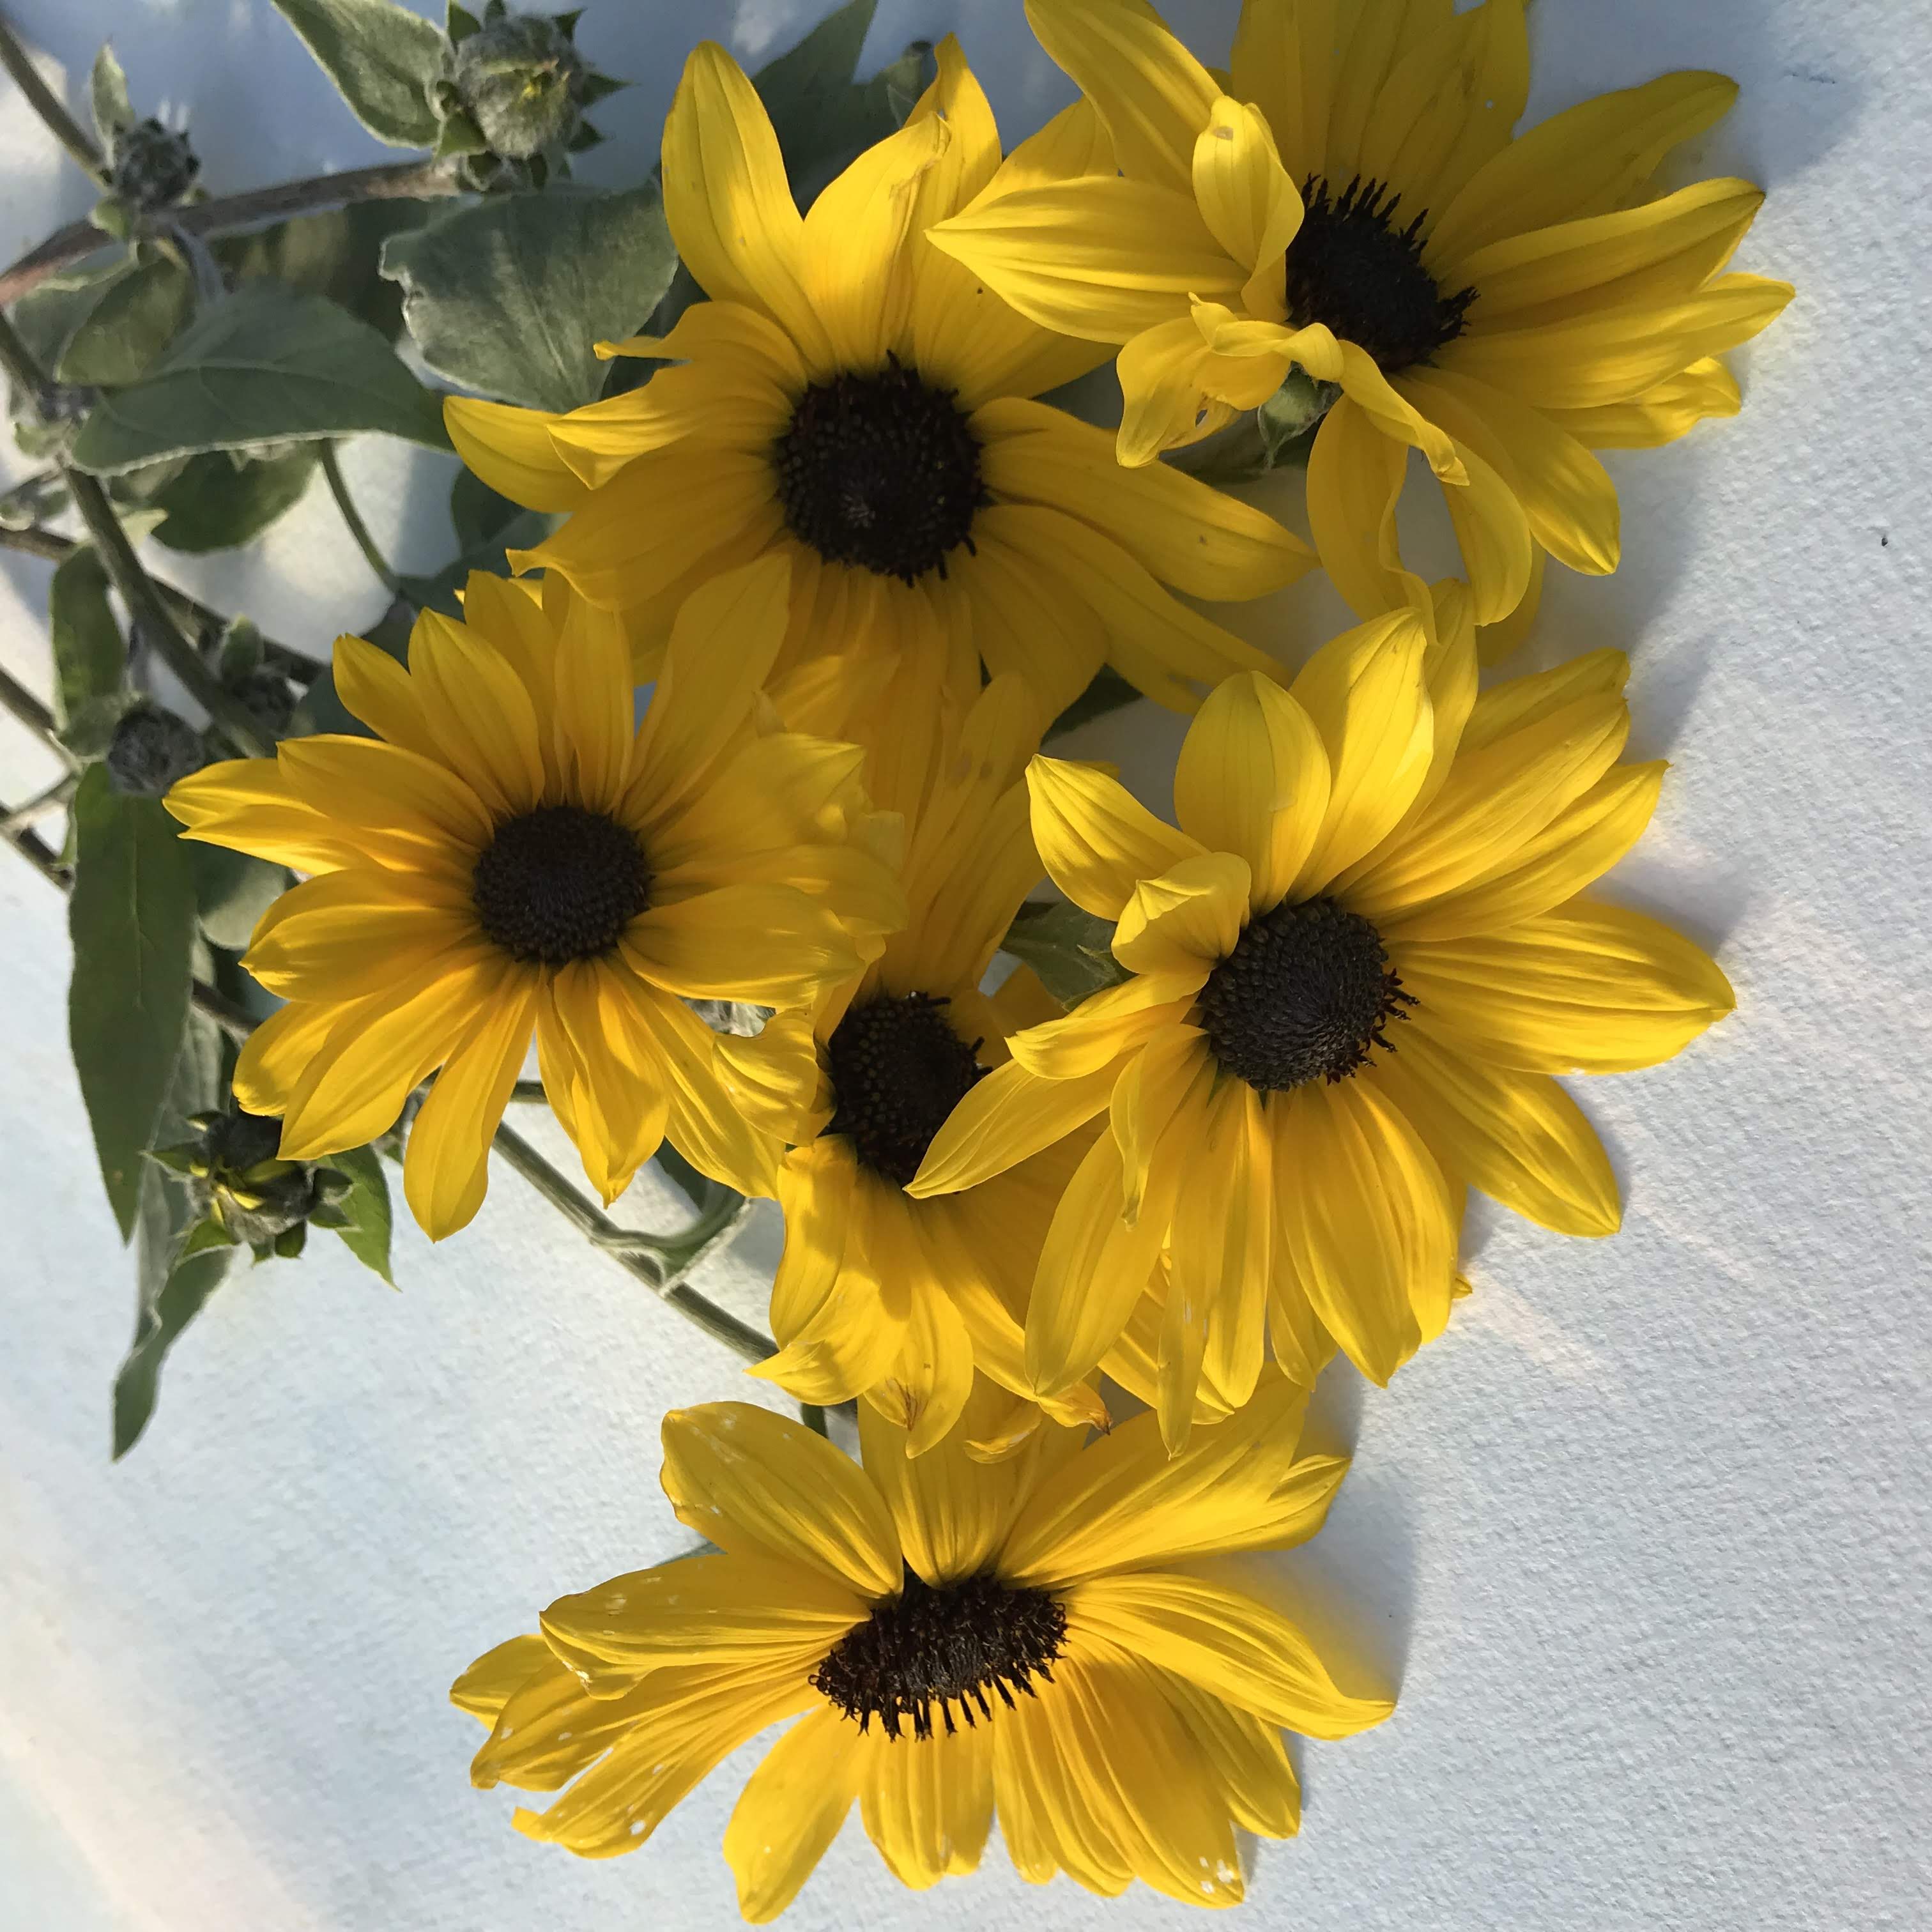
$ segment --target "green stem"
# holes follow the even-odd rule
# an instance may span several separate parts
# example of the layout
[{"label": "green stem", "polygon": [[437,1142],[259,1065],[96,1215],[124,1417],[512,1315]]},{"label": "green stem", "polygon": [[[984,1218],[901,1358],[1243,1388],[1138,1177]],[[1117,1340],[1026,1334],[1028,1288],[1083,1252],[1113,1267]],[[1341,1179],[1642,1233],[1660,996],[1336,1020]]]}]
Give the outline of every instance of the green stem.
[{"label": "green stem", "polygon": [[512,1129],[503,1125],[496,1132],[494,1149],[574,1226],[659,1298],[710,1336],[751,1364],[764,1360],[777,1351],[772,1340],[716,1306],[686,1284],[684,1278],[704,1257],[725,1245],[750,1213],[749,1202],[736,1199],[710,1225],[676,1240],[654,1244],[667,1257],[663,1261],[651,1250],[608,1245],[627,1232],[584,1198],[558,1170]]},{"label": "green stem", "polygon": [[[0,550],[10,550],[58,564],[82,546],[77,541],[37,525],[15,530],[0,525]],[[184,625],[198,628],[204,625],[223,628],[229,621],[226,616],[149,574],[157,592]],[[264,652],[285,674],[299,680],[311,680],[325,668],[322,662],[284,644],[265,638],[262,640]]]},{"label": "green stem", "polygon": [[40,76],[23,47],[4,20],[0,20],[0,66],[4,66],[49,130],[98,188],[106,190],[111,184],[105,160],[94,142],[86,134]]},{"label": "green stem", "polygon": [[[170,670],[208,713],[212,722],[239,749],[254,756],[272,755],[274,742],[262,734],[254,718],[220,682],[147,576],[98,479],[62,460],[60,465],[76,507],[93,538],[107,572],[132,617],[146,625],[150,641]],[[31,407],[37,410],[47,378],[10,321],[0,315],[0,364]]]},{"label": "green stem", "polygon": [[830,1437],[825,1408],[820,1406],[800,1402],[800,1408],[801,1419],[807,1427],[822,1437]]},{"label": "green stem", "polygon": [[[661,1262],[652,1250],[612,1249],[609,1242],[628,1233],[583,1197],[556,1168],[511,1128],[500,1126],[494,1138],[494,1148],[578,1230],[683,1318],[749,1364],[761,1361],[777,1351],[771,1339],[712,1304],[686,1282],[684,1277],[710,1254],[725,1246],[750,1214],[750,1202],[737,1198],[688,1234],[652,1244],[668,1258]],[[63,892],[71,890],[72,878],[53,850],[29,830],[0,830],[0,837]],[[254,1019],[219,992],[197,981],[192,988],[193,1004],[239,1042],[254,1030]]]},{"label": "green stem", "polygon": [[374,540],[354,502],[340,468],[334,442],[325,440],[320,445],[321,463],[327,483],[344,522],[371,570],[394,596],[404,594],[401,582]]},{"label": "green stem", "polygon": [[78,772],[70,770],[25,803],[0,815],[0,832],[10,832],[25,830],[68,803],[78,782]]},{"label": "green stem", "polygon": [[[464,190],[446,164],[415,160],[302,178],[230,196],[219,197],[164,212],[138,223],[130,238],[150,238],[168,226],[198,237],[372,200],[451,197]],[[77,222],[56,232],[0,274],[0,305],[10,305],[38,284],[111,244],[107,237],[88,222]]]},{"label": "green stem", "polygon": [[4,709],[64,759],[69,757],[56,736],[56,722],[51,711],[39,698],[16,680],[3,668],[0,668],[0,709]]}]

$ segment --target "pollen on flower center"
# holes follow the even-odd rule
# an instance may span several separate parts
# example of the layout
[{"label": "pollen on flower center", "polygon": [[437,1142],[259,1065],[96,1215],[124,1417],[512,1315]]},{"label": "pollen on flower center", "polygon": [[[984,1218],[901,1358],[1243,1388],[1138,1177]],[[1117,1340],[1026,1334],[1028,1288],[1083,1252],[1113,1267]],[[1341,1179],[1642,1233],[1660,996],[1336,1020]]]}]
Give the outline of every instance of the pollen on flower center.
[{"label": "pollen on flower center", "polygon": [[916,992],[903,997],[878,997],[850,1008],[833,1033],[826,1049],[836,1108],[826,1131],[850,1137],[861,1166],[903,1188],[914,1179],[933,1138],[960,1100],[985,1072],[975,1058],[980,1042],[962,1040],[946,1015],[946,999]]},{"label": "pollen on flower center", "polygon": [[910,584],[929,571],[945,576],[948,554],[962,544],[972,550],[971,528],[977,511],[989,501],[980,471],[980,445],[951,390],[931,386],[914,370],[889,357],[886,367],[871,374],[844,373],[806,388],[772,450],[781,501],[790,532],[830,562],[850,564]]},{"label": "pollen on flower center", "polygon": [[472,897],[483,932],[496,945],[520,963],[556,965],[602,956],[613,950],[630,921],[647,908],[652,876],[643,848],[630,830],[608,817],[571,805],[543,806],[501,824],[474,865]]},{"label": "pollen on flower center", "polygon": [[1298,328],[1318,322],[1369,352],[1385,375],[1424,362],[1462,334],[1475,290],[1445,296],[1423,264],[1420,232],[1425,212],[1398,230],[1394,220],[1401,196],[1388,195],[1384,184],[1356,178],[1336,196],[1324,178],[1314,176],[1304,187],[1304,220],[1287,253],[1286,297],[1290,320]]},{"label": "pollen on flower center", "polygon": [[1390,968],[1379,934],[1368,920],[1324,897],[1298,904],[1282,904],[1250,923],[1231,953],[1215,966],[1199,996],[1198,1011],[1212,1052],[1220,1066],[1262,1092],[1288,1090],[1318,1077],[1336,1082],[1358,1070],[1375,1046],[1388,1046],[1384,1028],[1415,1002]]},{"label": "pollen on flower center", "polygon": [[1057,1598],[1046,1591],[1007,1583],[986,1572],[937,1587],[928,1584],[908,1566],[900,1594],[876,1604],[868,1619],[849,1632],[829,1654],[811,1678],[813,1687],[865,1731],[876,1716],[888,1737],[898,1738],[904,1719],[920,1740],[933,1736],[935,1706],[947,1734],[956,1731],[955,1707],[968,1726],[992,1714],[989,1692],[1012,1708],[1014,1691],[1033,1694],[1035,1678],[1052,1682],[1051,1665],[1060,1655],[1067,1630],[1065,1610]]}]

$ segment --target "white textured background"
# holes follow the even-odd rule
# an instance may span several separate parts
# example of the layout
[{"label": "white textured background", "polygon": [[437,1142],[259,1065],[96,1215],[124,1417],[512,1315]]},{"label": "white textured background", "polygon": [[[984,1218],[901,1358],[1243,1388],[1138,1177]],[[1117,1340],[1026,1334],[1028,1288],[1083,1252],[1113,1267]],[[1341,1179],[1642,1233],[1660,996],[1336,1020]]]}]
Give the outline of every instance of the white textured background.
[{"label": "white textured background", "polygon": [[[1796,280],[1798,304],[1741,362],[1746,412],[1667,452],[1610,459],[1624,492],[1626,567],[1607,583],[1552,576],[1537,656],[1615,643],[1633,656],[1634,754],[1676,761],[1655,828],[1612,887],[1714,946],[1739,991],[1739,1014],[1671,1066],[1586,1086],[1629,1194],[1622,1236],[1588,1246],[1479,1212],[1469,1229],[1476,1294],[1386,1397],[1330,1378],[1321,1426],[1358,1456],[1328,1533],[1290,1566],[1315,1627],[1352,1633],[1363,1672],[1402,1687],[1395,1720],[1361,1740],[1298,1750],[1308,1795],[1304,1838],[1259,1852],[1249,1918],[1298,1932],[1388,1928],[1858,1928],[1932,1924],[1927,1814],[1928,1132],[1932,490],[1932,30],[1917,0],[1537,0],[1533,117],[1676,66],[1725,68],[1744,82],[1740,108],[1684,166],[1754,176],[1771,196],[1740,265]],[[456,1932],[726,1926],[735,1914],[717,1840],[750,1755],[730,1762],[635,1856],[587,1865],[511,1832],[512,1794],[468,1789],[476,1727],[443,1702],[452,1674],[552,1596],[686,1546],[656,1488],[656,1419],[668,1404],[747,1394],[732,1364],[588,1252],[506,1172],[471,1232],[436,1252],[404,1231],[393,1296],[321,1238],[313,1260],[237,1279],[170,1360],[150,1434],[122,1467],[107,1462],[108,1386],[131,1326],[130,1273],[99,1189],[64,1046],[66,939],[57,896],[0,854],[0,1924],[12,1932]],[[8,10],[78,105],[94,48],[111,32],[141,106],[185,106],[213,192],[379,158],[265,0],[14,0]],[[605,68],[641,82],[602,107],[598,179],[640,176],[688,45],[718,32],[752,63],[796,38],[814,0],[593,0],[580,38]],[[787,1922],[801,1928],[1178,1926],[1185,1912],[1142,1892],[1114,1905],[1022,1887],[995,1849],[980,1877],[916,1899],[888,1880],[854,1822]],[[318,488],[256,553],[172,573],[311,650],[384,603]],[[1028,41],[1017,0],[882,0],[868,59],[957,27],[1012,134],[1036,126],[1066,89]],[[448,461],[365,440],[345,465],[405,568],[443,560]],[[0,256],[9,259],[89,200],[9,88],[0,97]],[[6,557],[0,659],[44,688],[46,568]],[[1160,791],[1176,732],[1142,710],[1088,735]],[[1334,625],[1337,607],[1313,585],[1243,624],[1290,655]],[[750,1311],[775,1246],[761,1224],[710,1282]],[[23,797],[49,765],[0,718],[0,797]],[[1197,0],[1172,16],[1210,57],[1225,50],[1235,0]]]}]

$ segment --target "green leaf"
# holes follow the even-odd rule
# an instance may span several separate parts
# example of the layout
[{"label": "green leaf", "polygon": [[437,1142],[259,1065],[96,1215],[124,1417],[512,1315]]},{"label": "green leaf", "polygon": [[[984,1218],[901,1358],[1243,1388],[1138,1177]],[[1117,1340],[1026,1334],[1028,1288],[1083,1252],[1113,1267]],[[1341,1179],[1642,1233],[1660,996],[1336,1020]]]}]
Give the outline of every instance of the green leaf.
[{"label": "green leaf", "polygon": [[1143,694],[1109,666],[1102,665],[1084,691],[1054,720],[1043,735],[1042,742],[1052,740],[1098,718],[1138,700]]},{"label": "green leaf", "polygon": [[10,318],[38,364],[44,370],[57,368],[73,335],[113,284],[131,272],[132,263],[124,251],[116,251],[116,258],[50,278],[24,295],[9,312]]},{"label": "green leaf", "polygon": [[855,69],[874,13],[877,0],[850,0],[813,28],[797,44],[752,76],[775,127],[794,188],[802,205],[860,151],[894,132],[920,89],[917,83],[905,93],[925,61],[923,44],[918,44],[898,62],[865,84],[854,82]]},{"label": "green leaf", "polygon": [[426,92],[440,70],[443,37],[432,24],[388,0],[272,0],[329,76],[362,125],[389,146],[428,148],[436,139],[436,121]]},{"label": "green leaf", "polygon": [[350,1191],[335,1204],[350,1223],[335,1230],[342,1241],[358,1259],[392,1287],[395,1286],[391,1269],[392,1208],[381,1159],[372,1145],[328,1155],[326,1165],[346,1176],[352,1184]]},{"label": "green leaf", "polygon": [[289,886],[288,875],[283,866],[224,848],[184,841],[189,853],[201,928],[212,944],[236,952],[246,950],[256,925],[269,907]]},{"label": "green leaf", "polygon": [[135,124],[136,118],[130,101],[125,75],[110,44],[104,44],[94,60],[90,78],[90,109],[96,134],[103,148],[112,150],[116,136]]},{"label": "green leaf", "polygon": [[68,340],[56,368],[56,380],[66,383],[121,387],[143,376],[191,316],[196,302],[193,277],[185,268],[165,256],[154,253],[113,280]]},{"label": "green leaf", "polygon": [[390,241],[382,250],[382,272],[402,284],[405,319],[424,361],[439,373],[492,397],[550,410],[566,411],[598,398],[604,374],[592,344],[632,333],[649,317],[668,288],[678,262],[656,184],[616,194],[585,190],[494,197]]},{"label": "green leaf", "polygon": [[320,445],[309,442],[280,455],[238,463],[225,451],[210,452],[190,458],[180,474],[149,500],[166,514],[153,532],[158,542],[178,552],[197,554],[242,547],[261,535],[305,495],[320,460]]},{"label": "green leaf", "polygon": [[1124,981],[1129,975],[1112,956],[1112,926],[1072,904],[1029,903],[1022,906],[1001,943],[1001,948],[1033,968],[1049,993],[1070,1007],[1093,994]]},{"label": "green leaf", "polygon": [[466,554],[501,539],[501,533],[518,518],[520,506],[499,494],[466,467],[459,470],[452,484],[449,505],[452,521],[460,550]]},{"label": "green leaf", "polygon": [[212,1219],[199,1223],[191,1229],[182,1244],[177,1260],[184,1260],[202,1252],[237,1246],[238,1238]]},{"label": "green leaf", "polygon": [[166,1354],[226,1276],[236,1252],[231,1245],[203,1250],[176,1262],[152,1300],[144,1300],[138,1312],[134,1340],[116,1376],[112,1399],[112,1455],[117,1461],[134,1446],[150,1420],[156,1398],[160,1370]]},{"label": "green leaf", "polygon": [[419,227],[448,204],[428,200],[401,199],[368,201],[314,214],[297,217],[247,236],[218,240],[211,245],[218,262],[232,282],[274,280],[300,292],[325,297],[366,322],[393,342],[403,328],[400,291],[380,274],[380,257],[382,244],[392,236]]},{"label": "green leaf", "polygon": [[220,640],[217,658],[217,673],[224,685],[236,690],[262,668],[265,657],[264,644],[260,628],[246,615],[238,615],[230,620]]},{"label": "green leaf", "polygon": [[460,616],[463,608],[456,594],[473,570],[507,574],[506,549],[533,548],[552,532],[558,520],[542,512],[520,509],[513,520],[474,549],[467,551],[432,577],[400,576],[398,580],[404,596],[418,608],[435,609],[452,616]]},{"label": "green leaf", "polygon": [[86,772],[74,800],[76,874],[69,910],[74,962],[69,1003],[70,1043],[107,1192],[124,1240],[134,1232],[146,1148],[154,1143],[163,1102],[181,1053],[189,1000],[196,907],[190,860],[174,821],[157,800],[123,796],[115,790],[103,766]]},{"label": "green leaf", "polygon": [[[50,591],[50,620],[54,664],[53,710],[64,736],[95,706],[98,717],[100,700],[118,700],[124,689],[128,651],[109,598],[109,580],[104,566],[92,544],[82,544],[63,560],[54,573]],[[118,712],[118,702],[104,707]]]},{"label": "green leaf", "polygon": [[103,397],[76,436],[72,455],[77,466],[98,474],[117,473],[167,456],[220,448],[246,448],[367,430],[385,432],[442,449],[450,448],[437,400],[414,380],[378,332],[326,300],[254,282],[207,308],[142,380]]}]

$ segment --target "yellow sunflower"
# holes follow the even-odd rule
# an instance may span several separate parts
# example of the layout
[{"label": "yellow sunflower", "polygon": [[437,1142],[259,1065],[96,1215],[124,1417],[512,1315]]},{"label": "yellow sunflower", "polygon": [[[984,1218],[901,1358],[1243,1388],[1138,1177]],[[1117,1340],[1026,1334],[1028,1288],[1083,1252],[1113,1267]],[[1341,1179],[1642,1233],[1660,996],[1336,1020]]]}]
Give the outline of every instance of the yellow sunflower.
[{"label": "yellow sunflower", "polygon": [[1226,1906],[1243,1897],[1237,1830],[1280,1838],[1299,1829],[1299,1790],[1278,1731],[1336,1739],[1381,1722],[1393,1705],[1343,1694],[1301,1630],[1277,1610],[1188,1567],[1216,1553],[1291,1546],[1318,1530],[1346,1463],[1296,1454],[1303,1396],[1278,1382],[1196,1450],[1170,1460],[1146,1415],[1082,1448],[1084,1432],[1048,1426],[1012,1459],[988,1466],[967,1451],[964,1435],[993,1423],[1006,1399],[982,1384],[957,1436],[909,1461],[896,1426],[862,1407],[862,1468],[801,1425],[752,1406],[720,1403],[674,1413],[664,1422],[664,1486],[681,1519],[723,1550],[627,1575],[550,1606],[538,1636],[515,1637],[478,1659],[452,1688],[453,1701],[493,1726],[471,1768],[473,1784],[567,1792],[545,1812],[517,1811],[519,1830],[590,1858],[634,1850],[723,1757],[773,1723],[795,1720],[749,1778],[724,1837],[745,1918],[766,1923],[790,1904],[858,1800],[865,1830],[897,1879],[918,1889],[976,1868],[995,1813],[1015,1868],[1036,1884],[1063,1871],[1092,1892],[1116,1896],[1135,1878],[1187,1904]]},{"label": "yellow sunflower", "polygon": [[[938,226],[929,238],[1042,326],[1116,344],[1126,404],[1118,451],[1128,465],[1202,436],[1273,397],[1292,368],[1340,391],[1316,434],[1307,474],[1309,517],[1324,567],[1361,616],[1423,601],[1399,560],[1394,513],[1413,447],[1442,483],[1484,626],[1510,618],[1539,592],[1545,554],[1585,573],[1613,571],[1620,554],[1617,495],[1593,448],[1657,446],[1739,405],[1736,383],[1714,357],[1765,328],[1792,296],[1787,284],[1723,271],[1763,199],[1750,183],[1720,178],[1658,196],[1649,184],[1662,157],[1726,112],[1737,89],[1716,74],[1678,73],[1568,109],[1513,140],[1529,86],[1524,0],[1492,0],[1458,14],[1448,0],[1245,0],[1225,87],[1168,31],[1147,0],[1028,0],[1027,13],[1042,45],[1097,108],[1120,164],[981,203]],[[1491,656],[1516,641],[1528,610],[1484,644]]]},{"label": "yellow sunflower", "polygon": [[1643,914],[1575,896],[1631,847],[1652,815],[1664,766],[1618,764],[1628,731],[1624,657],[1606,650],[1475,695],[1473,642],[1465,608],[1432,650],[1424,620],[1406,610],[1374,621],[1324,646],[1288,689],[1243,673],[1211,695],[1186,734],[1174,778],[1177,830],[1095,768],[1040,758],[1029,768],[1034,836],[1051,878],[1078,906],[1117,925],[1113,956],[1131,977],[1009,1042],[1012,1060],[974,1087],[936,1137],[909,1192],[920,1197],[980,1184],[1006,1166],[1012,1144],[1110,1114],[1058,1210],[1038,1270],[1028,1322],[1027,1364],[1036,1392],[1048,1395],[1088,1374],[1124,1336],[1163,1247],[1172,1281],[1158,1345],[1160,1414],[1171,1441],[1184,1439],[1204,1369],[1223,1402],[1244,1400],[1262,1364],[1264,1328],[1292,1377],[1310,1375],[1327,1335],[1380,1384],[1447,1321],[1466,1182],[1543,1226],[1573,1234],[1609,1234],[1621,1215],[1616,1178],[1593,1130],[1552,1076],[1643,1068],[1670,1058],[1733,1006],[1725,976],[1696,945]]},{"label": "yellow sunflower", "polygon": [[622,614],[646,679],[666,621],[690,590],[720,570],[774,550],[792,558],[793,632],[779,667],[875,632],[946,659],[962,699],[978,687],[980,668],[1025,676],[1050,715],[1072,700],[1105,662],[1161,703],[1191,711],[1202,685],[1266,660],[1174,599],[1166,586],[1222,601],[1259,596],[1312,568],[1313,554],[1267,516],[1176,472],[1120,472],[1106,435],[1031,398],[1102,360],[1106,352],[1034,327],[923,240],[926,226],[986,196],[1112,164],[1090,110],[1070,110],[1003,162],[997,128],[983,94],[950,36],[938,50],[939,74],[902,130],[864,153],[799,215],[770,120],[752,85],[722,48],[706,43],[691,55],[664,132],[662,172],[667,217],[686,265],[709,296],[662,338],[634,338],[614,351],[678,361],[641,388],[560,416],[456,398],[445,405],[450,434],[472,470],[517,502],[573,513],[553,538],[512,560],[558,571],[596,606]]},{"label": "yellow sunflower", "polygon": [[465,1226],[484,1198],[489,1144],[535,1034],[545,1092],[604,1199],[613,1200],[666,1136],[700,1170],[749,1193],[772,1191],[770,1148],[728,1098],[724,1065],[742,1044],[713,1035],[684,1001],[693,998],[804,1006],[854,970],[903,914],[891,874],[856,842],[870,831],[855,748],[760,730],[757,682],[780,647],[788,620],[787,565],[777,557],[716,579],[680,612],[650,710],[634,731],[630,658],[617,627],[554,580],[542,587],[472,574],[461,624],[426,611],[411,637],[410,669],[354,637],[337,641],[334,674],[344,703],[380,736],[289,740],[273,758],[221,763],[176,784],[166,801],[192,838],[262,856],[314,875],[280,898],[259,923],[244,964],[286,1002],[243,1048],[234,1085],[244,1106],[283,1118],[280,1154],[304,1160],[358,1145],[390,1128],[418,1082],[441,1069],[410,1130],[404,1169],[408,1202],[432,1239]]},{"label": "yellow sunflower", "polygon": [[[1002,937],[1043,869],[1033,845],[1023,769],[1039,744],[1043,719],[1028,686],[1010,674],[994,680],[962,716],[943,692],[936,660],[876,652],[823,659],[774,694],[789,726],[856,740],[866,750],[868,794],[905,826],[900,876],[908,918],[878,957],[796,1022],[817,1058],[788,1054],[788,1065],[815,1077],[784,1094],[782,1071],[761,1083],[776,1106],[743,1102],[790,1147],[777,1171],[786,1240],[774,1285],[770,1320],[782,1352],[756,1370],[806,1402],[829,1405],[861,1396],[904,1430],[907,1453],[923,1454],[951,1431],[970,1391],[975,1364],[1012,1395],[1012,1413],[982,1449],[998,1454],[1040,1421],[1024,1370],[1022,1322],[1035,1268],[1052,1214],[1091,1133],[1015,1146],[1015,1164],[993,1180],[941,1199],[914,1201],[904,1192],[933,1137],[970,1087],[1006,1060],[1008,1034],[1062,1011],[1024,969],[988,998],[980,989]],[[1053,1400],[1064,1420],[1105,1420],[1097,1396],[1082,1387]]]}]

